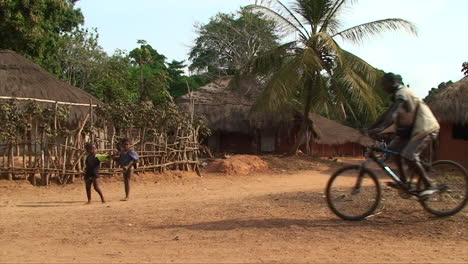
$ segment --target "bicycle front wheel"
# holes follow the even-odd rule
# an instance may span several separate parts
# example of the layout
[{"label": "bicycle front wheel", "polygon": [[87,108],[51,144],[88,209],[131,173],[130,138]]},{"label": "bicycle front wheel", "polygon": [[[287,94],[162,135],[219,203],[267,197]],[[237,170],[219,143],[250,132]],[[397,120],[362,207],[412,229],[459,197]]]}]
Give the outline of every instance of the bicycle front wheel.
[{"label": "bicycle front wheel", "polygon": [[376,176],[371,170],[357,166],[346,166],[334,173],[331,177],[326,188],[326,197],[328,206],[336,215],[345,220],[361,220],[371,215],[378,208],[380,201],[381,190]]},{"label": "bicycle front wheel", "polygon": [[[428,177],[432,185],[432,187],[436,192],[428,197],[420,200],[421,203],[425,210],[437,216],[448,216],[456,214],[464,208],[468,200],[468,174],[465,168],[456,162],[443,160],[434,162],[427,174]],[[428,187],[423,184],[421,180],[418,185],[426,188]]]}]

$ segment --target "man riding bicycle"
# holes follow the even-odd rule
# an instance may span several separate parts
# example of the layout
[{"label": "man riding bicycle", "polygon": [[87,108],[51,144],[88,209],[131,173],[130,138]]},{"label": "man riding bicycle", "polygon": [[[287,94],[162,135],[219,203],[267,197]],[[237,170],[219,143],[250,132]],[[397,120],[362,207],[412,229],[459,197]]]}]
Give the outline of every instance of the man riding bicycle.
[{"label": "man riding bicycle", "polygon": [[[409,162],[417,173],[431,186],[420,159],[421,154],[431,141],[437,137],[440,127],[437,120],[428,106],[409,88],[404,85],[401,76],[390,73],[386,73],[382,79],[382,83],[384,90],[392,96],[394,103],[369,129],[368,134],[374,135],[393,132],[397,135],[390,143],[388,147],[389,149],[400,152],[402,157]],[[420,198],[429,195],[435,192],[429,188],[420,193]],[[402,172],[401,180],[405,182],[406,178]],[[402,168],[401,160],[397,160],[399,167]],[[393,188],[398,186],[390,184]]]}]

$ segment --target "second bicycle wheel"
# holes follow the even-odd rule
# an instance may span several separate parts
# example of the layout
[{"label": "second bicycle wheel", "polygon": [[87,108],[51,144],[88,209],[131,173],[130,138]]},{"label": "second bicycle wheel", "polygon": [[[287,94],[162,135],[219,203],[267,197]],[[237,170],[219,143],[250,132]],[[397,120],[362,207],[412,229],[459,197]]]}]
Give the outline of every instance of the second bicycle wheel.
[{"label": "second bicycle wheel", "polygon": [[[436,191],[436,193],[424,199],[419,200],[426,210],[431,213],[438,216],[447,216],[455,214],[464,208],[468,200],[468,172],[459,164],[452,161],[437,161],[432,164],[430,169],[427,173],[428,178]],[[421,180],[418,185],[421,189],[422,185],[426,188]]]},{"label": "second bicycle wheel", "polygon": [[326,188],[326,196],[328,205],[330,208],[336,215],[345,220],[361,220],[371,215],[376,210],[379,205],[381,192],[379,183],[374,173],[370,170],[366,168],[361,168],[361,166],[346,166],[334,173],[331,177]]}]

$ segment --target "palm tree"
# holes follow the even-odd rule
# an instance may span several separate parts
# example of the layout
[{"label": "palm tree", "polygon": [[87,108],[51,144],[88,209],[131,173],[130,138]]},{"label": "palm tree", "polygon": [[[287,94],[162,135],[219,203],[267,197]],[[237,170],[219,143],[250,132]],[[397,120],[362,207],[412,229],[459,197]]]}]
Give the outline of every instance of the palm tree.
[{"label": "palm tree", "polygon": [[[294,34],[294,40],[283,44],[257,58],[254,67],[257,72],[266,76],[266,85],[262,96],[257,103],[257,108],[270,111],[281,111],[285,107],[298,109],[303,113],[299,134],[299,139],[303,137],[312,124],[308,117],[311,111],[325,113],[329,115],[353,116],[357,113],[365,112],[374,117],[377,115],[376,107],[382,100],[381,94],[375,87],[382,73],[355,55],[341,48],[337,42],[337,38],[359,44],[368,38],[386,31],[396,31],[403,30],[416,35],[418,29],[411,23],[402,19],[385,19],[362,24],[342,30],[341,16],[344,10],[358,1],[354,0],[293,0],[288,8],[281,0],[269,0],[250,5],[246,8],[260,12],[277,22],[283,32],[287,34]],[[296,153],[300,143],[297,139],[291,153]]]}]

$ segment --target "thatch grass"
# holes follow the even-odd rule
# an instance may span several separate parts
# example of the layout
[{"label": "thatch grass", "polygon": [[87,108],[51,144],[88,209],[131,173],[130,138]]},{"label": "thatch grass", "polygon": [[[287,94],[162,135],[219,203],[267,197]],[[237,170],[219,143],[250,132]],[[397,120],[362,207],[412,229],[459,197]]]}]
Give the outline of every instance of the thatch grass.
[{"label": "thatch grass", "polygon": [[370,138],[364,135],[357,130],[321,116],[320,115],[311,113],[309,117],[313,122],[314,130],[317,134],[316,142],[320,144],[332,145],[343,144],[350,142],[356,143],[360,144],[364,146],[369,146],[373,145],[374,141]]},{"label": "thatch grass", "polygon": [[463,78],[459,81],[453,84],[446,88],[438,94],[434,96],[428,104],[440,122],[450,122],[460,124],[468,124],[468,76]]},{"label": "thatch grass", "polygon": [[[234,89],[229,85],[231,77],[227,76],[219,79],[197,90],[176,99],[176,102],[182,110],[189,111],[190,107],[190,101],[194,100],[195,107],[194,111],[198,116],[202,116],[206,118],[209,127],[213,130],[229,132],[251,133],[256,129],[270,130],[283,129],[287,129],[294,125],[294,112],[286,113],[282,115],[271,113],[253,112],[251,111],[254,104],[261,92],[260,84],[252,80],[247,80],[241,81]],[[350,127],[341,124],[337,122],[315,114],[310,114],[309,118],[313,121],[315,130],[318,137],[314,140],[320,144],[324,144],[335,145],[350,142],[366,145],[372,144],[372,140],[362,136],[360,132]]]},{"label": "thatch grass", "polygon": [[[44,99],[54,101],[89,104],[98,104],[101,102],[83,90],[57,79],[39,66],[20,55],[10,50],[0,50],[0,96],[16,97],[25,98]],[[71,109],[72,120],[82,119],[89,112],[89,107],[81,106],[73,106]]]}]

